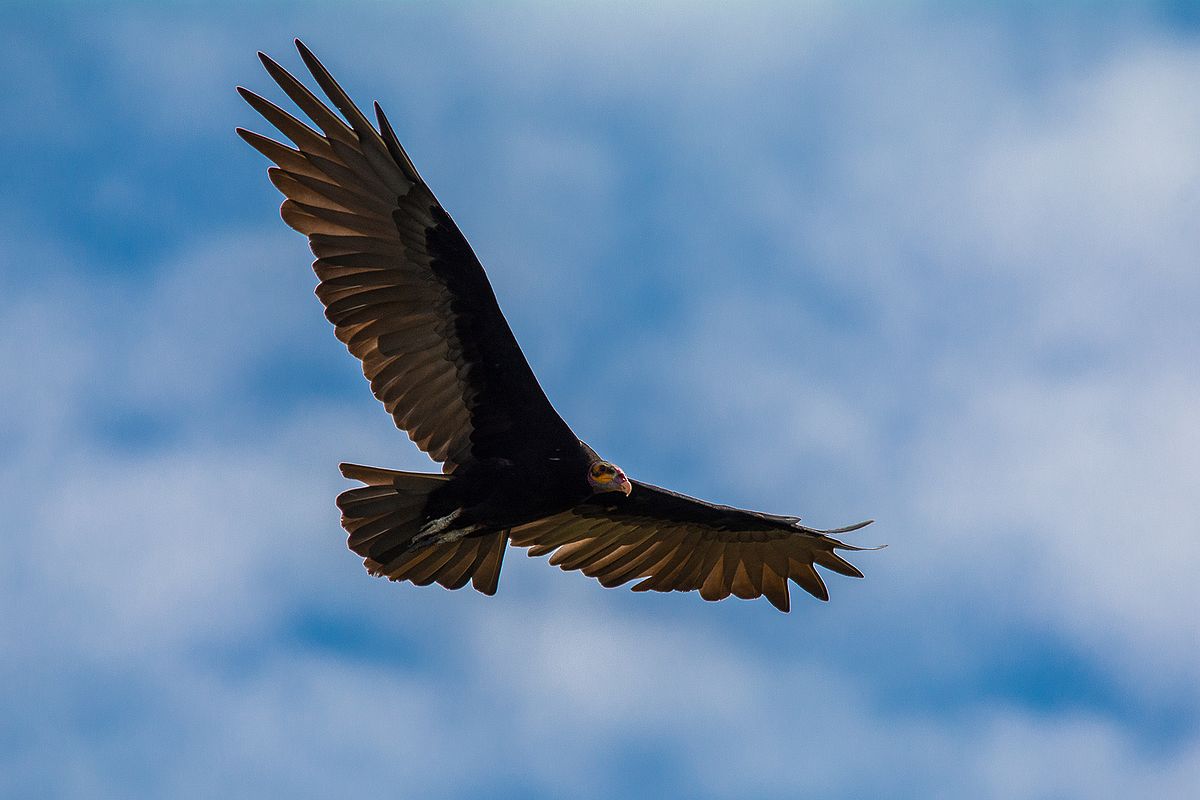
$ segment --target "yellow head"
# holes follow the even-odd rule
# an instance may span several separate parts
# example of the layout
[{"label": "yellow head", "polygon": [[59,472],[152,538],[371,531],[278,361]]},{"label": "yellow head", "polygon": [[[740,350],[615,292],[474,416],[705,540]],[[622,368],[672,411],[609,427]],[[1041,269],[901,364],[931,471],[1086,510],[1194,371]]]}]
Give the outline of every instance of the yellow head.
[{"label": "yellow head", "polygon": [[592,463],[588,471],[588,482],[595,493],[614,492],[621,492],[627,496],[632,492],[632,485],[621,469],[615,465],[601,459]]}]

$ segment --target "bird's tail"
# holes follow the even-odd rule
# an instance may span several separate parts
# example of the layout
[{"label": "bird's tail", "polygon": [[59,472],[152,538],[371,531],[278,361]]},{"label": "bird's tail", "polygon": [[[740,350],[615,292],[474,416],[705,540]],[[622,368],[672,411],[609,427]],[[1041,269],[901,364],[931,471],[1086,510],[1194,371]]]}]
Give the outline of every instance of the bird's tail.
[{"label": "bird's tail", "polygon": [[489,595],[496,593],[503,556],[508,540],[508,531],[465,537],[454,541],[432,544],[415,549],[411,545],[425,523],[426,502],[432,492],[443,486],[449,478],[443,475],[407,472],[343,463],[340,467],[343,475],[367,485],[345,491],[338,496],[337,503],[342,512],[342,525],[347,531],[349,548],[362,557],[369,572],[397,581],[407,580],[419,586],[436,582],[449,589],[458,589],[470,581],[476,590]]}]

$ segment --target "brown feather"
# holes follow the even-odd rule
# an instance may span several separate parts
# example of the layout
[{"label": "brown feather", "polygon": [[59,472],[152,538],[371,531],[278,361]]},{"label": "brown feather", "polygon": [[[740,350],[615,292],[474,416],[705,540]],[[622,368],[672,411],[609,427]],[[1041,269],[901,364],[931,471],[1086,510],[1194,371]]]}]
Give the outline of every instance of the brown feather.
[{"label": "brown feather", "polygon": [[[738,560],[733,576],[729,583],[732,593],[742,599],[753,599],[761,596],[761,591],[751,578],[746,560]],[[761,571],[756,578],[761,579]]]},{"label": "brown feather", "polygon": [[724,580],[725,554],[725,548],[715,548],[717,552],[716,557],[712,561],[707,574],[702,583],[700,590],[701,597],[708,601],[717,601],[728,596],[730,591]]},{"label": "brown feather", "polygon": [[508,535],[507,531],[503,533],[485,537],[485,543],[481,550],[478,563],[473,569],[472,585],[478,591],[486,595],[494,595],[497,590],[499,577],[504,553],[507,547]]},{"label": "brown feather", "polygon": [[831,550],[826,550],[818,548],[813,551],[813,556],[817,564],[830,570],[849,577],[863,578],[863,573],[851,564],[839,556]]},{"label": "brown feather", "polygon": [[763,593],[774,606],[782,612],[788,613],[790,609],[790,595],[786,579],[782,573],[776,570],[773,561],[764,561],[762,569],[762,587]]},{"label": "brown feather", "polygon": [[332,156],[332,148],[328,140],[288,113],[264,98],[239,86],[238,91],[246,102],[293,142],[299,150],[307,156],[310,152],[327,157]]},{"label": "brown feather", "polygon": [[445,564],[435,575],[435,581],[449,590],[455,590],[464,586],[470,580],[470,571],[476,562],[482,541],[480,538],[469,538],[462,541],[454,557]]},{"label": "brown feather", "polygon": [[264,53],[259,51],[258,55],[266,70],[292,100],[328,137],[337,138],[349,143],[357,143],[357,137],[352,130],[301,83]]},{"label": "brown feather", "polygon": [[670,591],[689,561],[695,554],[701,539],[700,531],[680,529],[674,532],[674,539],[677,543],[675,549],[652,571],[650,576],[632,588],[633,591]]},{"label": "brown feather", "polygon": [[659,532],[655,531],[655,539],[639,552],[630,554],[628,558],[619,559],[607,568],[604,575],[599,576],[601,584],[609,588],[623,584],[631,580],[646,576],[651,568],[672,549],[672,543],[657,538]]},{"label": "brown feather", "polygon": [[678,576],[669,585],[672,590],[681,591],[688,591],[699,590],[707,573],[705,567],[708,556],[716,548],[720,546],[719,542],[712,539],[702,538],[696,546],[695,552],[688,557]]},{"label": "brown feather", "polygon": [[829,597],[827,588],[817,572],[810,563],[798,561],[794,558],[789,558],[789,577],[803,589],[819,599],[827,601]]},{"label": "brown feather", "polygon": [[300,152],[265,136],[239,127],[235,130],[241,138],[262,154],[282,168],[295,175],[303,175],[319,178],[323,175],[320,170],[306,159]]},{"label": "brown feather", "polygon": [[435,577],[444,565],[456,555],[464,540],[454,542],[430,545],[425,548],[434,551],[433,555],[411,570],[408,576],[408,580],[418,586],[428,585],[434,581]]}]

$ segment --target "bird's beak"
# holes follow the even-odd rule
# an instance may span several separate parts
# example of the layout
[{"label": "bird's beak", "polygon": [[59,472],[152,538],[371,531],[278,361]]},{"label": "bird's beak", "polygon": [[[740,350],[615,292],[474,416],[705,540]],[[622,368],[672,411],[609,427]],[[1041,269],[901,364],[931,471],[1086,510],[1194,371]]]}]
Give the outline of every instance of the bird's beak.
[{"label": "bird's beak", "polygon": [[616,486],[625,496],[629,496],[632,491],[632,484],[624,474],[619,474],[616,481]]}]

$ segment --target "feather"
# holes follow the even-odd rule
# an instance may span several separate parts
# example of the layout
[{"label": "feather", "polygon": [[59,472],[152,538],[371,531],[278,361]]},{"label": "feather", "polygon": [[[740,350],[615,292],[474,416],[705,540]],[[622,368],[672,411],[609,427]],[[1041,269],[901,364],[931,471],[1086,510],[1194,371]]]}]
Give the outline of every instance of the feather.
[{"label": "feather", "polygon": [[423,183],[418,171],[399,141],[379,102],[375,102],[374,107],[380,132],[387,148],[398,164],[406,171],[407,177],[416,183]]},{"label": "feather", "polygon": [[290,198],[288,202],[294,203],[307,213],[326,221],[334,223],[355,234],[365,235],[388,236],[394,233],[392,224],[390,220],[357,211],[342,211],[317,205],[313,205],[294,199]]},{"label": "feather", "polygon": [[765,559],[762,568],[761,584],[763,593],[773,605],[783,613],[788,613],[790,609],[790,597],[785,572],[778,571],[774,562]]},{"label": "feather", "polygon": [[299,232],[311,235],[315,233],[334,235],[354,234],[360,232],[355,229],[346,227],[315,215],[307,208],[288,198],[281,206],[280,210],[281,216],[288,225]]},{"label": "feather", "polygon": [[649,548],[655,546],[653,540],[659,534],[652,526],[630,526],[624,533],[625,537],[622,546],[601,558],[595,559],[582,570],[586,576],[600,578],[602,585],[608,576],[620,575],[631,564],[643,557]]},{"label": "feather", "polygon": [[301,110],[322,130],[327,137],[339,139],[348,143],[357,143],[357,138],[352,130],[302,84],[267,55],[259,51],[258,56],[268,73]]},{"label": "feather", "polygon": [[284,196],[306,205],[346,212],[351,210],[332,200],[327,196],[297,180],[293,175],[277,167],[268,168],[268,175],[271,182]]},{"label": "feather", "polygon": [[401,194],[379,177],[359,151],[347,144],[339,142],[319,151],[305,152],[306,159],[326,177],[333,182],[350,190],[368,194],[397,208]]},{"label": "feather", "polygon": [[604,558],[616,548],[622,546],[623,542],[619,532],[606,532],[592,537],[571,542],[558,549],[550,559],[548,563],[552,566],[559,566],[566,571],[576,570],[593,561],[597,561]]},{"label": "feather", "polygon": [[699,538],[698,532],[681,529],[673,529],[667,535],[674,546],[661,561],[648,571],[649,577],[632,587],[632,591],[669,591],[671,582],[676,578],[686,563]]},{"label": "feather", "polygon": [[[368,568],[374,574],[385,575],[391,580],[398,581],[407,579],[410,572],[437,553],[437,546],[420,549],[414,552],[406,550],[392,554],[388,554],[384,561],[374,556],[368,560]],[[375,564],[375,568],[371,570],[370,564]]]},{"label": "feather", "polygon": [[700,593],[703,599],[709,601],[715,601],[723,599],[729,595],[730,591],[724,580],[724,573],[725,557],[724,548],[715,548],[718,552],[715,558],[712,562],[700,588]]},{"label": "feather", "polygon": [[239,136],[256,150],[283,169],[295,175],[304,175],[319,178],[322,174],[318,168],[314,165],[298,151],[274,140],[240,127],[235,129]]},{"label": "feather", "polygon": [[653,542],[639,553],[634,553],[626,559],[620,559],[612,564],[603,575],[599,576],[601,584],[609,588],[623,584],[633,579],[645,576],[649,568],[666,554],[670,548],[670,542],[658,540]]},{"label": "feather", "polygon": [[[350,533],[347,543],[349,548],[360,555],[369,556],[373,553],[381,553],[398,545],[411,540],[413,532],[406,532],[399,530],[404,524],[413,520],[415,515],[403,512],[398,512],[376,518],[365,524],[352,529],[349,524],[344,525]],[[380,548],[378,540],[385,535],[389,535],[386,545]]]},{"label": "feather", "polygon": [[335,159],[346,165],[356,176],[360,182],[370,182],[378,186],[381,195],[396,203],[411,190],[412,184],[403,178],[395,164],[377,149],[370,146],[358,146],[347,144],[338,140],[330,140],[329,146]]},{"label": "feather", "polygon": [[411,570],[408,575],[408,580],[418,586],[424,586],[433,583],[436,576],[443,566],[447,563],[456,555],[464,540],[446,543],[427,545],[426,549],[434,551],[433,555]]},{"label": "feather", "polygon": [[311,152],[326,156],[332,155],[332,148],[325,138],[268,100],[243,87],[236,87],[239,93],[247,103],[293,142],[300,151],[306,154]]},{"label": "feather", "polygon": [[358,137],[362,154],[376,175],[398,194],[405,194],[414,182],[406,178],[389,152],[380,135],[317,58],[297,39],[295,43],[302,58],[321,88],[338,109],[343,113]]},{"label": "feather", "polygon": [[384,143],[369,122],[320,61],[300,40],[294,42],[301,57],[318,84],[327,96],[349,121],[351,127],[364,144],[377,142],[381,147]]},{"label": "feather", "polygon": [[508,530],[503,533],[487,537],[480,553],[479,562],[473,569],[472,585],[478,591],[488,596],[496,594],[503,556],[508,540]]},{"label": "feather", "polygon": [[[636,577],[646,578],[639,585],[655,580],[670,570],[677,560],[681,560],[680,548],[685,535],[685,530],[677,528],[667,528],[659,531],[660,544],[653,555],[653,560],[649,559],[643,562]],[[639,591],[646,591],[645,587]]]},{"label": "feather", "polygon": [[465,585],[470,578],[470,571],[476,562],[482,539],[478,538],[469,538],[462,541],[455,554],[435,575],[435,581],[448,589],[455,590]]},{"label": "feather", "polygon": [[829,599],[828,590],[819,575],[810,563],[801,562],[789,557],[789,577],[803,589],[819,599],[825,601]]},{"label": "feather", "polygon": [[713,549],[721,546],[715,540],[701,538],[700,542],[696,545],[695,552],[690,555],[680,571],[678,577],[668,584],[672,590],[683,591],[690,591],[699,589],[707,573],[705,566],[708,556]]},{"label": "feather", "polygon": [[350,266],[383,269],[392,269],[395,265],[391,262],[403,260],[406,255],[406,248],[392,237],[375,237],[358,234],[336,235],[317,234],[310,237],[310,246],[314,254],[322,261],[332,266]]},{"label": "feather", "polygon": [[337,203],[345,210],[371,214],[392,223],[394,207],[378,197],[356,190],[355,185],[347,186],[331,182],[323,172],[315,175],[288,170],[288,175],[296,182],[316,193]]},{"label": "feather", "polygon": [[738,559],[732,577],[729,582],[732,594],[742,599],[752,599],[761,596],[761,590],[756,584],[756,580],[761,580],[761,567],[753,581],[751,578],[747,561],[743,559]]},{"label": "feather", "polygon": [[843,575],[850,577],[863,578],[863,573],[831,550],[823,550],[818,548],[813,551],[813,555],[815,562],[821,566]]}]

